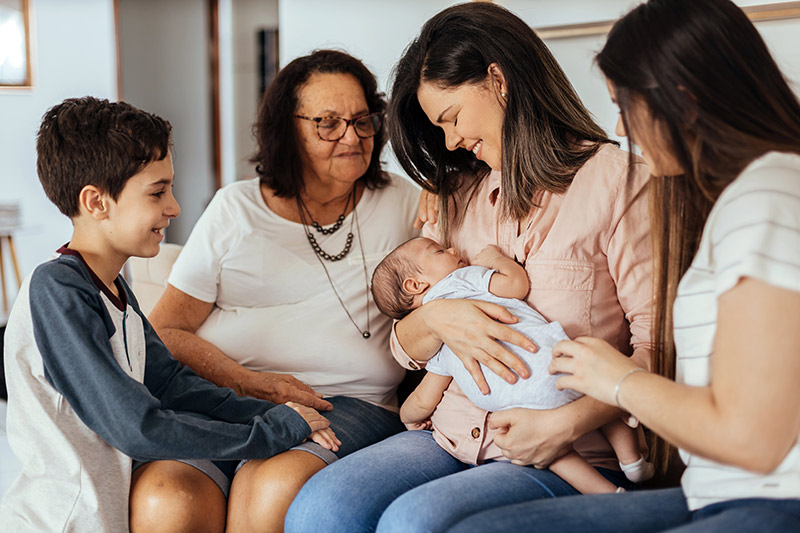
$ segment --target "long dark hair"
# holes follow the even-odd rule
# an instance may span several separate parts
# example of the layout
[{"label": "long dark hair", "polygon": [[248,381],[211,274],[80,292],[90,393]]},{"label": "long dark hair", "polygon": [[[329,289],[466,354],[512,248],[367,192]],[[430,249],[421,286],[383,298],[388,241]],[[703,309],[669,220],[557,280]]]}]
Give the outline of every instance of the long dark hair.
[{"label": "long dark hair", "polygon": [[[672,379],[676,376],[672,308],[680,279],[688,268],[697,250],[705,222],[714,203],[722,191],[751,162],[770,150],[800,153],[800,105],[756,29],[741,10],[728,0],[651,0],[631,11],[614,25],[606,43],[596,60],[603,73],[614,86],[623,121],[631,143],[644,125],[631,110],[632,103],[643,102],[649,110],[653,124],[663,135],[686,174],[650,180],[655,275],[654,316],[654,371]],[[673,450],[660,439],[652,449],[658,462],[665,470]]]},{"label": "long dark hair", "polygon": [[[296,197],[303,188],[303,168],[297,135],[295,114],[298,106],[298,93],[310,76],[317,73],[339,73],[353,75],[363,88],[370,113],[383,113],[387,107],[384,95],[378,91],[376,78],[362,62],[346,53],[334,50],[317,50],[310,54],[293,60],[281,70],[265,92],[253,130],[259,148],[250,161],[256,165],[256,171],[262,183],[274,191],[277,197]],[[382,127],[373,138],[374,144],[371,160],[366,172],[361,178],[369,189],[381,188],[389,182],[388,177],[382,172],[380,156],[386,141],[385,131]]]},{"label": "long dark hair", "polygon": [[535,194],[540,191],[563,192],[568,188],[576,172],[597,150],[601,143],[611,142],[583,105],[574,89],[546,46],[526,23],[504,8],[490,3],[474,2],[448,7],[426,22],[419,35],[407,48],[394,69],[388,123],[392,145],[399,162],[413,180],[442,199],[442,222],[446,224],[451,216],[457,224],[464,209],[453,209],[453,194],[465,186],[476,185],[491,169],[466,150],[451,151],[446,148],[442,132],[432,124],[422,110],[417,99],[417,90],[422,82],[431,82],[445,88],[484,82],[491,63],[496,63],[504,74],[508,89],[502,135],[502,213],[518,220],[526,216],[535,204]]}]

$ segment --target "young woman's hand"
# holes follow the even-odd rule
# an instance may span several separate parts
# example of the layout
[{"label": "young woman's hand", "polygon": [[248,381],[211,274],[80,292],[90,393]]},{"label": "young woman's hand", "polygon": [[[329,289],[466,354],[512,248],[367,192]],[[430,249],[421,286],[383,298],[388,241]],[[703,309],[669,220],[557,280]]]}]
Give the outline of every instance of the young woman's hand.
[{"label": "young woman's hand", "polygon": [[437,222],[438,218],[439,204],[438,195],[432,193],[422,188],[419,199],[419,209],[417,217],[413,224],[414,229],[420,229],[427,222],[434,224]]},{"label": "young woman's hand", "polygon": [[520,465],[532,465],[540,469],[545,468],[556,459],[569,451],[573,440],[572,430],[575,420],[565,420],[562,412],[557,409],[551,410],[534,410],[522,408],[516,408],[492,413],[488,416],[488,428],[500,430],[493,440],[504,454],[512,463]]},{"label": "young woman's hand", "polygon": [[612,405],[616,405],[615,393],[617,385],[630,371],[641,368],[628,357],[621,353],[604,340],[588,337],[579,337],[571,341],[567,340],[558,342],[552,350],[553,358],[549,366],[550,374],[564,373],[564,375],[558,379],[556,385],[559,390],[572,389]]},{"label": "young woman's hand", "polygon": [[418,309],[418,317],[432,336],[448,346],[461,361],[483,393],[488,394],[489,388],[479,364],[480,362],[508,383],[515,383],[518,375],[523,378],[530,377],[530,371],[522,360],[497,341],[501,340],[518,346],[531,352],[536,352],[537,348],[532,341],[517,331],[505,325],[517,322],[517,318],[501,305],[475,300],[444,299],[431,301]]}]

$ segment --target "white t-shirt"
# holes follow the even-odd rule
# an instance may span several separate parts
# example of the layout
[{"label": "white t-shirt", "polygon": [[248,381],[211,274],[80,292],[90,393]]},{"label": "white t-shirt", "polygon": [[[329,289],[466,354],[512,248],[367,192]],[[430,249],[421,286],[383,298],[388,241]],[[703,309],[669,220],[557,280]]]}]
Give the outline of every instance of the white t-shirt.
[{"label": "white t-shirt", "polygon": [[[800,156],[772,152],[753,162],[720,196],[708,218],[697,254],[691,266],[680,282],[674,308],[674,325],[677,356],[676,377],[678,382],[693,386],[707,386],[711,379],[713,348],[718,310],[717,301],[722,294],[734,287],[741,278],[750,277],[783,289],[800,291]],[[722,501],[743,498],[800,498],[800,445],[796,443],[778,468],[766,476],[712,461],[681,451],[682,458],[687,467],[681,482],[691,510]]]},{"label": "white t-shirt", "polygon": [[339,262],[324,262],[335,286],[358,328],[367,329],[367,298],[369,293],[369,337],[366,341],[347,317],[305,235],[302,225],[282,218],[268,208],[261,195],[258,178],[237,182],[219,190],[197,223],[172,270],[168,283],[194,298],[216,305],[196,334],[218,347],[227,356],[251,370],[290,374],[328,397],[342,394],[397,411],[396,387],[406,372],[394,360],[389,351],[391,320],[378,311],[366,286],[359,237],[363,238],[368,283],[378,262],[401,243],[415,236],[412,224],[418,208],[419,189],[408,180],[391,174],[391,184],[379,190],[365,190],[357,206],[357,227],[350,212],[337,232],[327,237],[310,228],[321,248],[334,256],[342,250],[351,227],[354,237],[350,253]]}]

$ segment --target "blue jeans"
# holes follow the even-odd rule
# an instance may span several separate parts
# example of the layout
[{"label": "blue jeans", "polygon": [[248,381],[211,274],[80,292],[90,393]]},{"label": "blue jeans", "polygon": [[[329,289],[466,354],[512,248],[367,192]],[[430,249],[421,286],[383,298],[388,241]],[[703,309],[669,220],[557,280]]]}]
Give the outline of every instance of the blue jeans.
[{"label": "blue jeans", "polygon": [[[327,531],[331,532],[370,532],[376,529],[381,532],[444,531],[462,519],[479,511],[519,502],[578,494],[571,486],[550,471],[514,465],[508,462],[492,462],[476,467],[458,461],[437,444],[429,431],[406,431],[339,460],[321,471],[305,484],[289,509],[285,523],[286,533]],[[613,483],[624,485],[624,476],[617,472],[601,470]]]},{"label": "blue jeans", "polygon": [[342,443],[337,452],[333,452],[309,440],[293,448],[293,450],[301,449],[317,456],[328,464],[332,463],[358,450],[378,442],[405,429],[397,414],[359,399],[343,396],[325,398],[335,407],[332,411],[325,411],[319,413],[330,421],[330,427]]},{"label": "blue jeans", "polygon": [[759,533],[800,531],[800,500],[740,499],[713,504],[693,512],[689,511],[681,488],[670,489],[630,492],[624,494],[580,495],[546,502],[534,501],[500,507],[469,516],[447,531],[451,533],[482,533],[496,531],[521,531],[535,529],[542,532],[575,533],[591,532],[627,533],[665,532],[680,533],[717,533],[750,532]]}]

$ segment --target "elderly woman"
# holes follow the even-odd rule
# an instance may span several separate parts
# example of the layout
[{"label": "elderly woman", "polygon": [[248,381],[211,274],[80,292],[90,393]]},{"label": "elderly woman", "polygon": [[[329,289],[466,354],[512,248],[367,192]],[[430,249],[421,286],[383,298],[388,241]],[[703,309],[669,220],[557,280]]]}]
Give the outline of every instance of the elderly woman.
[{"label": "elderly woman", "polygon": [[152,462],[135,471],[131,500],[131,528],[152,531],[183,529],[192,531],[221,530],[233,531],[282,531],[285,512],[305,480],[334,460],[404,429],[397,415],[396,389],[405,372],[389,354],[390,319],[380,314],[370,299],[369,280],[376,263],[398,244],[412,237],[419,192],[409,181],[382,171],[379,156],[386,139],[380,126],[385,105],[373,75],[359,60],[339,51],[318,51],[290,62],[278,75],[264,96],[257,125],[258,151],[253,159],[260,177],[231,184],[218,192],[196,225],[170,275],[168,287],[149,318],[174,355],[205,378],[239,393],[281,403],[291,400],[323,411],[340,442],[333,452],[311,442],[267,460],[249,461],[233,474],[237,465],[210,461],[190,463],[170,461]]}]

